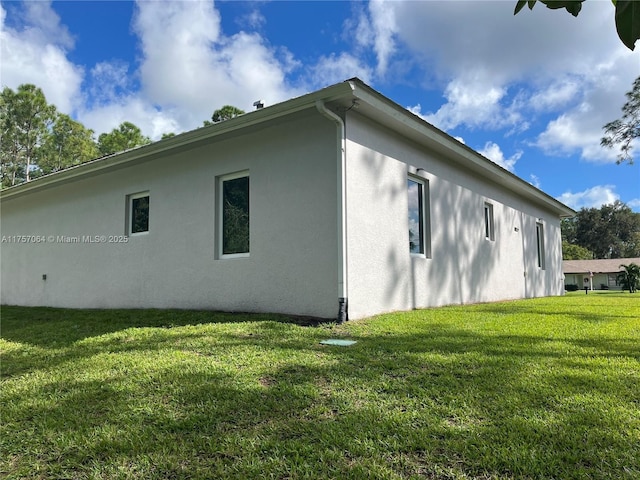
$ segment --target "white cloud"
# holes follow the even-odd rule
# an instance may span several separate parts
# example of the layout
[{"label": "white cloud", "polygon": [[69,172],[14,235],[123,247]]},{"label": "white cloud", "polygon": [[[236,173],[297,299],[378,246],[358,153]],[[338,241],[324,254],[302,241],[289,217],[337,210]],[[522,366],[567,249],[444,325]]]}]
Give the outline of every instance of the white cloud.
[{"label": "white cloud", "polygon": [[372,46],[374,34],[370,20],[365,9],[359,8],[360,4],[355,4],[357,13],[356,14],[357,18],[350,18],[346,19],[343,26],[345,39],[353,38],[355,41],[357,46],[362,47],[367,47]]},{"label": "white cloud", "polygon": [[378,76],[383,77],[386,75],[392,57],[396,50],[395,38],[397,27],[395,20],[395,9],[393,4],[383,0],[371,0],[366,11],[362,10],[358,10],[358,17],[356,21],[346,21],[345,28],[347,37],[354,36],[357,46],[363,48],[372,48],[376,56],[377,62],[375,71]]},{"label": "white cloud", "polygon": [[631,209],[637,212],[640,211],[640,198],[636,198],[631,200],[626,203]]},{"label": "white cloud", "polygon": [[549,153],[580,153],[585,160],[607,162],[615,159],[615,155],[603,151],[599,146],[602,125],[618,117],[624,98],[638,72],[637,53],[631,52],[622,45],[615,32],[614,9],[610,2],[586,2],[578,19],[563,11],[551,10],[539,4],[531,11],[526,9],[514,17],[512,4],[504,2],[388,2],[394,14],[396,44],[405,44],[412,52],[416,66],[424,72],[424,83],[429,86],[441,85],[444,90],[444,103],[430,112],[423,110],[422,117],[447,131],[456,127],[504,129],[509,133],[526,131],[535,121],[549,122],[547,132],[535,142]]},{"label": "white cloud", "polygon": [[421,110],[422,110],[422,107],[420,103],[417,104],[413,106],[407,106],[406,109],[413,114],[421,117],[424,118],[424,117]]},{"label": "white cloud", "polygon": [[377,57],[377,73],[382,76],[386,74],[390,59],[395,50],[394,34],[397,27],[396,24],[394,10],[390,4],[381,0],[371,0],[369,4],[369,9],[372,25],[374,32],[374,47]]},{"label": "white cloud", "polygon": [[513,125],[521,121],[520,115],[516,112],[503,106],[501,102],[506,94],[506,88],[495,86],[488,72],[477,71],[467,73],[450,81],[445,90],[444,95],[447,101],[437,112],[426,114],[424,117],[427,121],[444,130],[452,129],[462,124],[472,127],[497,128]]},{"label": "white cloud", "polygon": [[251,11],[251,12],[240,18],[238,23],[241,25],[245,25],[250,28],[257,29],[262,27],[267,21],[263,14],[259,10],[255,9]]},{"label": "white cloud", "polygon": [[182,126],[178,123],[179,113],[171,109],[160,109],[151,105],[139,96],[133,95],[119,97],[106,104],[79,112],[79,119],[86,126],[92,129],[98,134],[108,132],[127,120],[139,127],[144,134],[155,140],[160,138],[163,133],[179,132],[183,130]]},{"label": "white cloud", "polygon": [[577,97],[580,91],[581,80],[568,75],[561,79],[557,79],[543,86],[532,94],[528,101],[531,108],[537,111],[552,111],[560,109],[567,105]]},{"label": "white cloud", "polygon": [[[5,25],[6,12],[0,5],[2,63],[0,72],[3,84],[13,88],[23,83],[34,83],[42,88],[49,102],[55,104],[59,110],[73,115],[98,133],[109,131],[125,120],[137,124],[145,134],[155,139],[168,131],[178,132],[198,127],[218,108],[228,103],[250,111],[255,100],[262,99],[268,105],[304,93],[304,88],[290,85],[286,76],[300,66],[287,49],[270,46],[259,34],[242,31],[228,38],[222,33],[219,13],[211,1],[173,2],[139,2],[132,25],[140,41],[141,53],[139,66],[135,69],[121,60],[100,61],[88,69],[88,76],[82,67],[73,64],[67,57],[68,50],[73,48],[73,39],[49,3],[44,2],[26,2],[14,10],[21,27],[10,28]],[[255,13],[251,18],[252,26],[258,26],[265,20]],[[84,80],[86,90],[80,91]]]},{"label": "white cloud", "polygon": [[144,97],[152,104],[168,108],[174,107],[181,112],[176,121],[185,129],[196,127],[209,118],[215,109],[228,103],[249,111],[254,100],[261,99],[268,105],[299,94],[301,90],[287,85],[286,74],[298,66],[289,52],[268,47],[260,35],[253,33],[240,32],[231,37],[225,37],[221,31],[219,14],[211,2],[139,2],[133,26],[141,42],[143,57],[140,69]]},{"label": "white cloud", "polygon": [[84,70],[66,59],[67,50],[73,47],[73,40],[65,26],[60,24],[60,19],[51,7],[50,2],[25,2],[24,19],[24,28],[11,28],[5,25],[6,13],[0,4],[0,76],[3,85],[15,89],[22,84],[29,83],[34,84],[42,89],[49,103],[56,105],[62,112],[71,112],[76,108]]},{"label": "white cloud", "polygon": [[513,16],[513,5],[506,2],[471,1],[467,2],[389,2],[389,8],[394,8],[397,37],[423,58],[423,63],[437,65],[439,78],[445,79],[459,76],[468,71],[483,68],[491,72],[497,85],[516,80],[536,81],[543,79],[549,81],[561,77],[567,72],[588,72],[603,59],[609,58],[615,51],[624,49],[616,35],[613,18],[614,10],[610,2],[586,2],[578,19],[564,12],[550,10],[539,4],[533,11],[526,10],[517,15]]},{"label": "white cloud", "polygon": [[615,191],[615,186],[611,185],[602,185],[590,188],[581,192],[574,193],[570,192],[566,192],[556,198],[556,199],[576,210],[583,208],[598,208],[605,204],[611,204],[620,199],[619,196]]},{"label": "white cloud", "polygon": [[505,158],[504,154],[498,145],[493,142],[487,142],[483,148],[477,151],[482,155],[489,159],[500,166],[512,172],[514,171],[516,162],[520,159],[523,153],[522,151],[518,151],[510,157]]},{"label": "white cloud", "polygon": [[633,79],[637,74],[637,65],[633,66],[626,62],[626,56],[619,56],[594,67],[594,73],[582,81],[580,101],[550,121],[544,131],[538,136],[536,144],[548,154],[572,154],[578,152],[583,160],[595,163],[611,163],[616,161],[616,150],[607,149],[600,146],[600,140],[603,135],[603,125],[621,116],[621,108],[625,101],[624,92],[631,89]]},{"label": "white cloud", "polygon": [[316,88],[323,87],[346,80],[353,77],[358,77],[366,83],[370,83],[374,75],[373,70],[369,67],[361,62],[361,60],[350,54],[344,52],[338,55],[333,54],[329,56],[320,58],[316,64],[309,69],[309,82],[313,84]]},{"label": "white cloud", "polygon": [[530,183],[537,188],[540,188],[541,186],[540,178],[536,175],[534,174],[530,174]]},{"label": "white cloud", "polygon": [[118,100],[119,97],[128,93],[130,85],[129,65],[126,62],[115,60],[111,62],[99,62],[91,69],[90,74],[91,82],[87,93],[92,105],[99,105],[108,104]]},{"label": "white cloud", "polygon": [[72,49],[74,45],[74,40],[66,27],[60,23],[60,18],[51,7],[51,1],[47,0],[41,1],[25,2],[22,9],[19,14],[23,22],[24,26],[20,33],[23,39],[33,44],[45,44],[55,38],[55,43],[64,49]]},{"label": "white cloud", "polygon": [[539,135],[537,143],[547,154],[556,155],[568,155],[579,152],[582,159],[595,163],[614,163],[617,159],[615,149],[606,149],[600,145],[600,140],[603,134],[601,121],[596,119],[600,117],[594,112],[595,119],[578,111],[571,111],[566,114],[563,114],[548,124],[546,130]]}]

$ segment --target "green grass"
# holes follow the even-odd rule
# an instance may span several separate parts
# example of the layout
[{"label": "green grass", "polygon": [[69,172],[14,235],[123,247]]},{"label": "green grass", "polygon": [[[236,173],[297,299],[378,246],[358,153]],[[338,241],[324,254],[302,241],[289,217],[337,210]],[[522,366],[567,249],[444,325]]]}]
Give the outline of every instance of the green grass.
[{"label": "green grass", "polygon": [[[587,295],[578,292],[563,297],[445,308],[390,314],[337,326],[304,327],[283,322],[283,317],[183,311],[103,311],[2,307],[0,422],[0,478],[112,479],[241,479],[262,478],[285,479],[640,479],[640,295],[611,292]],[[327,338],[350,338],[358,342],[350,347],[320,345]]]}]

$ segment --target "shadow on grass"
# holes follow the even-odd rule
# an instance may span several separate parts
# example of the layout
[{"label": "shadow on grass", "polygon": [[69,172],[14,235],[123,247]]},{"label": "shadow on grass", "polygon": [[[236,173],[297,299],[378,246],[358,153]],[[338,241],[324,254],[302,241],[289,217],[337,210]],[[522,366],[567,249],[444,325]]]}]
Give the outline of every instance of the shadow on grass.
[{"label": "shadow on grass", "polygon": [[[427,321],[420,333],[352,335],[359,342],[348,348],[319,345],[330,331],[257,320],[234,328],[224,322],[204,323],[200,314],[172,323],[150,319],[143,322],[148,331],[129,331],[125,315],[109,326],[87,311],[95,326],[63,344],[42,342],[27,367],[34,382],[11,377],[3,391],[2,473],[13,477],[176,478],[636,478],[640,473],[637,400],[640,383],[637,373],[638,348],[630,338],[555,338],[475,332]],[[17,326],[4,326],[2,334],[14,339],[30,337]],[[3,368],[12,371],[24,352],[16,351],[3,360]],[[53,318],[40,318],[39,327],[51,333]]]},{"label": "shadow on grass", "polygon": [[8,340],[45,347],[52,346],[68,346],[82,339],[99,336],[131,328],[169,328],[192,325],[252,322],[267,321],[294,324],[304,326],[315,326],[332,321],[326,319],[295,315],[242,313],[192,310],[134,309],[106,310],[100,309],[67,309],[44,307],[27,307],[1,306],[0,311],[2,318],[2,337]]}]

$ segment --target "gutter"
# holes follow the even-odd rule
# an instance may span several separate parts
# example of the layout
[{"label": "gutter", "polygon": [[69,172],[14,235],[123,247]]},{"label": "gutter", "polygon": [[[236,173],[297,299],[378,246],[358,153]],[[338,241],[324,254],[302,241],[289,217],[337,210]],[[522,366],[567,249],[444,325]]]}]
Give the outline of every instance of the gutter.
[{"label": "gutter", "polygon": [[338,324],[348,321],[348,286],[347,241],[346,200],[346,127],[342,118],[327,108],[323,100],[319,99],[315,102],[316,109],[324,116],[336,124],[337,146],[336,156],[337,158],[337,184],[338,188],[337,209],[338,219],[337,223],[338,239],[338,311],[337,320]]}]

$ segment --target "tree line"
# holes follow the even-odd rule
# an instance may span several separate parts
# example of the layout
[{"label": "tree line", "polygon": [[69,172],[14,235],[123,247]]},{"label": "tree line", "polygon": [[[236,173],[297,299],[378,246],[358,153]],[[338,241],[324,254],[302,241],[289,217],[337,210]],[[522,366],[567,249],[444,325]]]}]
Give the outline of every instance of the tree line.
[{"label": "tree line", "polygon": [[616,201],[612,204],[603,205],[599,208],[582,208],[575,217],[568,219],[563,219],[561,224],[563,252],[563,259],[568,260],[593,259],[607,259],[640,257],[640,213],[635,213],[627,205],[620,201]]},{"label": "tree line", "polygon": [[[110,132],[100,134],[96,140],[95,132],[66,114],[59,112],[55,106],[48,103],[44,94],[40,88],[32,84],[22,84],[15,91],[6,86],[0,94],[0,188],[5,188],[29,181],[40,176],[52,173],[111,154],[151,143],[151,139],[143,134],[138,126],[128,121],[122,123]],[[226,120],[245,113],[238,108],[227,105],[213,112],[212,121],[203,121],[204,126]],[[172,133],[164,133],[162,139],[175,135]]]}]

